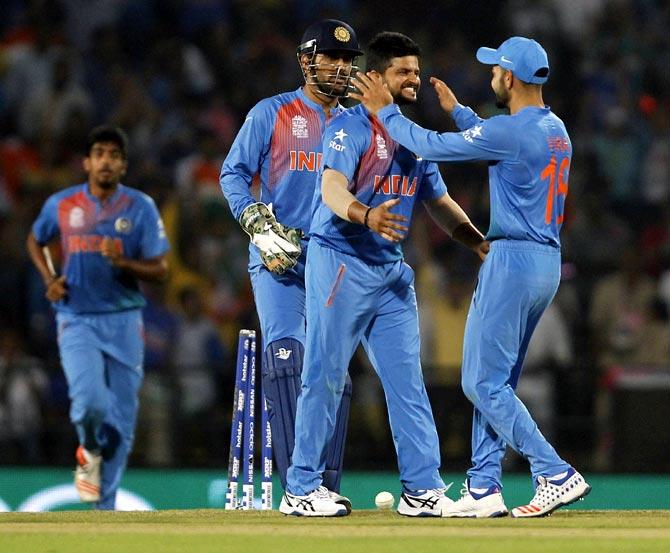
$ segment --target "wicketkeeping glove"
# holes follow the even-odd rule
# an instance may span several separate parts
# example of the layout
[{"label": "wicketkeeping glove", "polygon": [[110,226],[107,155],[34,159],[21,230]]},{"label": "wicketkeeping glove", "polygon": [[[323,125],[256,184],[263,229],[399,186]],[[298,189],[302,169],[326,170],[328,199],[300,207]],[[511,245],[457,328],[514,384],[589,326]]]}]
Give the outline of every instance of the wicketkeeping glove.
[{"label": "wicketkeeping glove", "polygon": [[240,224],[250,237],[252,243],[259,248],[262,262],[272,273],[281,274],[296,265],[301,253],[301,240],[303,236],[302,230],[285,226],[277,221],[269,206],[259,201],[247,207],[240,216]]}]

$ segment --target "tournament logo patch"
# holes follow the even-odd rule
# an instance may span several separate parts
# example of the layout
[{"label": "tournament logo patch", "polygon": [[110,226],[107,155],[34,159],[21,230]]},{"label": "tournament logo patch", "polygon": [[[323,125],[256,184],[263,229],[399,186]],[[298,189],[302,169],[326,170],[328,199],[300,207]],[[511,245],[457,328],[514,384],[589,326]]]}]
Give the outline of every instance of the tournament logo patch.
[{"label": "tournament logo patch", "polygon": [[388,153],[385,141],[383,137],[378,134],[375,135],[376,149],[376,154],[379,159],[388,159]]},{"label": "tournament logo patch", "polygon": [[80,207],[74,207],[69,213],[69,226],[72,228],[80,228],[84,226],[85,220],[84,216],[85,214],[84,210]]},{"label": "tournament logo patch", "polygon": [[350,32],[345,28],[341,26],[339,26],[335,28],[334,32],[334,36],[338,41],[347,43],[350,40],[351,36]]},{"label": "tournament logo patch", "polygon": [[132,224],[130,220],[124,217],[120,217],[115,220],[114,227],[117,232],[126,234],[129,233],[132,228]]},{"label": "tournament logo patch", "polygon": [[292,135],[298,138],[308,138],[308,132],[307,119],[300,115],[297,115],[292,118],[291,128],[292,130]]}]

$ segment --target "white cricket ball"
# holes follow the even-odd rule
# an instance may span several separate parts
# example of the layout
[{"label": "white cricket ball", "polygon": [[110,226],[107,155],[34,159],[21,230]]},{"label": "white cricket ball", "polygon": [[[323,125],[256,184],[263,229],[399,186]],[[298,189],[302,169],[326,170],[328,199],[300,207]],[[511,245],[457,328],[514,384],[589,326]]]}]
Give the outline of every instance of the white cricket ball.
[{"label": "white cricket ball", "polygon": [[388,510],[392,508],[394,503],[394,498],[392,494],[386,491],[382,491],[377,494],[375,498],[375,504],[379,510]]}]

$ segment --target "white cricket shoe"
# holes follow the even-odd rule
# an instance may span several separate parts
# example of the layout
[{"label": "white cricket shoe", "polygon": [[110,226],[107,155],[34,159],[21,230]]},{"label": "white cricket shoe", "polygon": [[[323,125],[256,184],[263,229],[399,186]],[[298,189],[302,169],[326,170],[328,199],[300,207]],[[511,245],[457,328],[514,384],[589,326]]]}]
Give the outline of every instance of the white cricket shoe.
[{"label": "white cricket shoe", "polygon": [[331,490],[329,490],[330,498],[336,503],[344,506],[347,511],[347,515],[351,513],[352,509],[352,505],[349,498]]},{"label": "white cricket shoe", "polygon": [[467,479],[461,492],[461,498],[442,510],[441,517],[454,518],[491,518],[507,516],[508,510],[504,502],[500,489],[496,486],[492,486],[486,489],[477,489],[469,487],[469,482]]},{"label": "white cricket shoe", "polygon": [[345,505],[339,504],[334,501],[329,490],[322,485],[307,495],[293,495],[286,490],[280,503],[279,510],[282,514],[297,516],[328,517],[345,516],[349,514]]},{"label": "white cricket shoe", "polygon": [[512,509],[511,516],[517,518],[539,517],[549,515],[555,510],[563,506],[568,505],[584,497],[592,490],[581,474],[572,467],[565,472],[549,477],[539,476],[535,494],[529,504]]},{"label": "white cricket shoe", "polygon": [[443,488],[424,490],[420,490],[412,492],[403,490],[401,494],[397,510],[398,514],[406,516],[417,517],[440,517],[442,510],[454,502],[444,494],[449,487]]},{"label": "white cricket shoe", "polygon": [[77,465],[75,471],[74,482],[80,498],[81,502],[96,502],[100,500],[101,469],[102,465],[102,457],[101,455],[90,452],[80,445],[76,452]]}]

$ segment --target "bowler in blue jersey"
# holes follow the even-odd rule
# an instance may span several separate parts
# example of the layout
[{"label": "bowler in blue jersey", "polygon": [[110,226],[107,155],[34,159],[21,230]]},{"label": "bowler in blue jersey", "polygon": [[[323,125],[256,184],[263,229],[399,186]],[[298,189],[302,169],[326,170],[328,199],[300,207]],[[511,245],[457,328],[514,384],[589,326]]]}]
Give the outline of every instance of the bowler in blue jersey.
[{"label": "bowler in blue jersey", "polygon": [[449,87],[438,78],[430,78],[443,109],[452,116],[461,132],[441,133],[424,129],[403,117],[376,74],[360,75],[355,84],[361,93],[352,95],[361,101],[393,138],[419,156],[435,161],[489,160],[490,225],[487,235],[492,250],[482,265],[466,323],[462,371],[463,390],[474,406],[472,441],[472,464],[462,498],[443,511],[443,517],[491,517],[508,515],[502,496],[501,463],[508,444],[529,461],[536,493],[528,504],[511,509],[513,517],[533,517],[544,516],[585,496],[591,490],[582,475],[561,458],[542,434],[515,391],[531,336],[542,314],[553,298],[559,285],[561,265],[560,240],[572,153],[572,145],[564,124],[543,101],[542,85],[549,78],[549,64],[546,52],[537,41],[523,37],[511,37],[496,49],[483,47],[477,51],[477,60],[492,67],[491,85],[499,108],[507,109],[510,113],[483,120],[471,109],[460,104]]},{"label": "bowler in blue jersey", "polygon": [[[306,269],[307,305],[307,339],[300,397],[296,417],[296,442],[280,512],[298,516],[340,516],[348,514],[323,495],[322,485],[326,456],[325,446],[334,434],[334,416],[344,389],[348,363],[361,342],[384,388],[402,487],[397,513],[407,516],[438,516],[450,500],[443,494],[446,488],[439,474],[440,456],[437,434],[422,375],[418,319],[413,270],[404,260],[401,246],[417,203],[422,202],[436,222],[448,233],[484,257],[488,244],[449,194],[436,164],[420,158],[390,137],[381,124],[360,105],[344,111],[330,122],[323,138],[323,159],[314,199],[315,210],[310,229],[310,247]],[[378,34],[367,48],[367,67],[380,73],[396,101],[408,104],[415,103],[420,84],[418,44],[400,33],[386,32]]]},{"label": "bowler in blue jersey", "polygon": [[[92,130],[88,138],[83,165],[88,177],[86,182],[57,192],[48,198],[33,225],[27,240],[27,249],[31,259],[44,281],[46,293],[56,312],[59,351],[71,401],[70,418],[76,429],[80,444],[76,453],[75,485],[82,501],[94,503],[97,509],[111,510],[115,508],[116,496],[132,445],[138,408],[138,394],[143,376],[144,341],[141,310],[146,303],[138,287],[138,281],[162,281],[167,277],[168,267],[165,258],[168,244],[160,215],[152,199],[144,193],[120,184],[127,167],[127,137],[120,128],[102,125]],[[53,264],[47,245],[57,239],[62,253],[62,266],[59,274]]]}]

